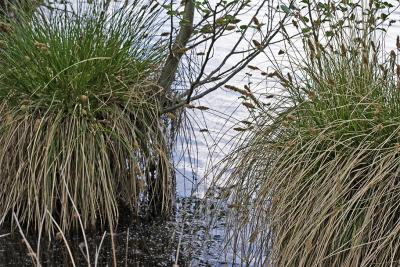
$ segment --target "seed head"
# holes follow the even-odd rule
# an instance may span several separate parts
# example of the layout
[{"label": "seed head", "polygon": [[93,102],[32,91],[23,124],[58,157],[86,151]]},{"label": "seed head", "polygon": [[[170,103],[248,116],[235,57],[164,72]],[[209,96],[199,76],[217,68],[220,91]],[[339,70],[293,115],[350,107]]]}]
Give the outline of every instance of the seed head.
[{"label": "seed head", "polygon": [[252,20],[253,20],[254,24],[259,27],[261,26],[261,24],[256,16],[254,16]]},{"label": "seed head", "polygon": [[0,22],[0,31],[6,33],[11,33],[12,31],[11,25],[8,25],[10,24],[4,22]]},{"label": "seed head", "polygon": [[236,127],[232,129],[236,131],[242,132],[248,130],[245,128],[240,127]]},{"label": "seed head", "polygon": [[286,116],[287,120],[291,121],[295,121],[296,119],[296,117],[294,115],[290,114]]},{"label": "seed head", "polygon": [[260,69],[256,66],[250,65],[246,66],[252,70],[258,70]]},{"label": "seed head", "polygon": [[328,77],[327,82],[329,83],[327,84],[334,85],[335,85],[335,81],[331,78],[333,77]]},{"label": "seed head", "polygon": [[81,95],[79,98],[82,103],[87,103],[88,101],[88,97],[85,95]]},{"label": "seed head", "polygon": [[319,50],[315,55],[316,59],[319,60],[321,59],[321,53]]},{"label": "seed head", "polygon": [[229,89],[236,92],[246,96],[249,96],[249,92],[247,91],[232,85],[225,85],[225,88]]},{"label": "seed head", "polygon": [[252,103],[248,102],[242,102],[242,104],[246,107],[250,109],[254,109],[255,107]]},{"label": "seed head", "polygon": [[371,9],[373,5],[374,1],[375,0],[370,0],[369,3],[369,8]]},{"label": "seed head", "polygon": [[137,140],[135,139],[134,138],[133,144],[133,148],[136,150],[140,149],[140,146]]},{"label": "seed head", "polygon": [[331,3],[331,7],[332,13],[335,13],[336,11],[336,7],[334,3]]},{"label": "seed head", "polygon": [[246,125],[252,125],[252,123],[248,121],[244,120],[241,121],[241,122]]},{"label": "seed head", "polygon": [[36,119],[34,125],[34,129],[35,131],[39,129],[41,123],[41,119]]},{"label": "seed head", "polygon": [[252,41],[255,47],[259,50],[263,50],[263,47],[260,42],[254,39]]},{"label": "seed head", "polygon": [[289,140],[286,144],[287,147],[294,147],[296,143],[295,140]]},{"label": "seed head", "polygon": [[310,57],[311,62],[313,63],[316,56],[315,55],[315,51],[313,50],[311,50]]},{"label": "seed head", "polygon": [[308,128],[308,132],[313,135],[317,133],[317,129],[312,127],[310,128]]},{"label": "seed head", "polygon": [[268,74],[267,73],[267,77],[271,78],[272,77],[278,76],[278,72],[276,71],[273,72]]},{"label": "seed head", "polygon": [[190,104],[186,104],[185,107],[189,109],[193,109],[196,107],[194,105]]},{"label": "seed head", "polygon": [[341,52],[342,56],[345,56],[347,53],[347,49],[344,43],[342,43],[340,49],[341,47]]},{"label": "seed head", "polygon": [[[146,188],[146,184],[144,180],[142,179],[138,179],[137,182],[137,186],[140,192],[144,192]],[[135,172],[138,173],[139,175],[143,175],[142,174],[140,170],[139,168],[139,172]]]},{"label": "seed head", "polygon": [[14,120],[12,115],[8,114],[5,116],[5,120],[6,124],[11,124]]},{"label": "seed head", "polygon": [[314,24],[317,28],[320,27],[321,23],[321,21],[319,18],[315,20],[314,23]]},{"label": "seed head", "polygon": [[226,28],[226,30],[230,31],[236,29],[236,25],[227,25]]},{"label": "seed head", "polygon": [[198,106],[194,108],[197,108],[195,109],[204,110],[202,111],[207,110],[209,109],[209,108],[205,106]]},{"label": "seed head", "polygon": [[384,126],[381,124],[379,124],[375,126],[373,130],[374,132],[378,132],[382,130],[383,130]]},{"label": "seed head", "polygon": [[58,241],[64,240],[63,239],[63,234],[61,232],[57,232],[55,239]]},{"label": "seed head", "polygon": [[286,120],[285,119],[282,123],[283,126],[287,128],[288,127],[290,126],[289,122]]},{"label": "seed head", "polygon": [[396,73],[398,78],[400,78],[400,65],[398,64],[397,63],[396,69]]},{"label": "seed head", "polygon": [[311,40],[309,39],[307,39],[307,43],[309,47],[310,51],[315,51],[315,48]]},{"label": "seed head", "polygon": [[165,115],[169,118],[169,119],[173,121],[177,119],[177,117],[175,116],[176,115],[170,112]]},{"label": "seed head", "polygon": [[281,82],[282,85],[287,86],[288,84],[288,80],[284,77],[283,76],[281,73],[277,73],[277,76]]},{"label": "seed head", "polygon": [[364,53],[362,57],[362,60],[365,65],[368,65],[368,58],[367,54]]},{"label": "seed head", "polygon": [[379,115],[381,111],[381,106],[380,105],[376,105],[374,112],[374,115]]},{"label": "seed head", "polygon": [[312,100],[315,100],[316,98],[316,93],[313,91],[308,91],[307,93],[308,97]]},{"label": "seed head", "polygon": [[292,22],[293,26],[297,29],[298,28],[298,24],[296,20],[293,19]]},{"label": "seed head", "polygon": [[396,56],[396,54],[394,50],[391,50],[390,54],[390,58],[393,60],[395,60]]},{"label": "seed head", "polygon": [[38,42],[34,42],[36,43],[34,44],[36,48],[41,50],[46,53],[49,51],[49,48],[46,44]]}]

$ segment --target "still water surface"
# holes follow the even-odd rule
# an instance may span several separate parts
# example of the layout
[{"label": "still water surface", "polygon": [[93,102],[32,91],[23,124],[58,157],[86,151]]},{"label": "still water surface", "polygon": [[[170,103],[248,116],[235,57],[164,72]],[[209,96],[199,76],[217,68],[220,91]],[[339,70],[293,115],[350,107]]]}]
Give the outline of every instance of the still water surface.
[{"label": "still water surface", "polygon": [[[236,132],[231,129],[248,116],[248,111],[240,104],[239,95],[221,88],[202,99],[199,103],[211,108],[207,112],[189,111],[188,117],[193,124],[193,135],[179,138],[175,153],[175,157],[178,174],[177,189],[179,197],[178,202],[178,214],[175,222],[145,221],[133,223],[131,218],[125,216],[125,223],[116,232],[115,238],[116,242],[118,265],[125,266],[171,266],[177,258],[180,266],[232,266],[232,258],[225,257],[223,251],[224,226],[222,218],[226,215],[221,210],[218,216],[219,220],[211,225],[207,218],[198,215],[198,211],[202,206],[199,199],[207,189],[212,180],[213,176],[217,171],[212,167],[227,154],[238,140],[235,139]],[[32,266],[32,261],[19,234],[9,235],[4,229],[0,231],[0,266]],[[57,241],[50,245],[42,240],[41,247],[41,261],[44,266],[71,266],[70,261],[63,242]],[[260,74],[255,72],[250,74],[248,68],[235,77],[230,83],[240,87],[250,83],[254,91],[265,93],[267,87]],[[210,70],[223,60],[223,55],[229,52],[236,36],[231,35],[216,43],[214,57],[209,66]],[[106,233],[98,258],[98,266],[111,266],[112,251],[109,235]],[[71,238],[70,246],[79,266],[86,265],[83,251],[82,240],[79,236]],[[103,232],[88,234],[89,251],[93,260],[103,237]],[[386,49],[391,51],[395,46],[395,40],[400,28],[396,25],[389,30]],[[260,55],[253,64],[260,66],[266,71],[271,67],[265,55]],[[243,23],[247,23],[252,17],[251,12],[241,17]],[[185,145],[187,141],[197,146],[191,148],[191,157]],[[276,54],[280,47],[278,43],[268,52]],[[31,245],[35,247],[37,242],[34,238],[30,238]],[[400,19],[400,12],[392,15],[394,19]],[[179,256],[177,254],[177,247],[180,247]],[[199,131],[206,128],[209,132]],[[242,49],[247,48],[244,43]],[[235,64],[231,61],[227,64]]]}]

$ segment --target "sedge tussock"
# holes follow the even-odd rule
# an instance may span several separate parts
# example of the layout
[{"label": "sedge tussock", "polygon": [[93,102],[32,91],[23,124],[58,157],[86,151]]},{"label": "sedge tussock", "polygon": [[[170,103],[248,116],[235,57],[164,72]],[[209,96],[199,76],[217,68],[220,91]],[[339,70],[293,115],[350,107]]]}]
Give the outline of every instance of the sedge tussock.
[{"label": "sedge tussock", "polygon": [[[115,226],[122,208],[137,215],[143,211],[166,215],[171,213],[174,194],[172,167],[170,161],[170,144],[167,138],[168,127],[160,115],[164,92],[152,81],[157,81],[157,71],[162,62],[164,44],[156,35],[161,24],[159,17],[160,8],[151,9],[137,1],[126,7],[117,7],[106,1],[95,1],[75,10],[49,9],[41,7],[33,14],[18,13],[18,20],[10,20],[9,25],[14,30],[0,32],[0,39],[4,45],[0,51],[0,214],[14,214],[27,229],[39,230],[43,213],[49,213],[43,223],[43,230],[52,237],[59,230],[67,233],[71,229],[80,227],[78,220],[79,217],[85,229],[107,224]],[[54,221],[58,224],[61,229],[54,229]]]},{"label": "sedge tussock", "polygon": [[[224,188],[230,188],[229,201],[234,204],[227,221],[229,243],[246,264],[268,266],[398,266],[400,259],[400,104],[400,92],[397,87],[398,79],[397,70],[393,67],[398,55],[392,52],[381,58],[381,65],[374,63],[373,53],[384,55],[378,48],[372,45],[373,35],[355,31],[363,42],[333,38],[329,44],[334,53],[322,51],[317,63],[306,57],[303,62],[296,61],[297,77],[289,83],[282,82],[284,94],[276,97],[278,103],[284,103],[286,107],[278,106],[270,114],[256,107],[254,128],[242,135],[245,141],[225,160],[225,171],[231,174],[223,178]],[[308,54],[318,49],[307,39],[304,48]]]}]

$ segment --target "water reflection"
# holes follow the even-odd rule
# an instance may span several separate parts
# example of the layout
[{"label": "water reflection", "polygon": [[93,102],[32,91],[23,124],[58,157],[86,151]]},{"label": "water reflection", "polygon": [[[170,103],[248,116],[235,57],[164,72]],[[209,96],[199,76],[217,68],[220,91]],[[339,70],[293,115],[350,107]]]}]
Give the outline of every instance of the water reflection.
[{"label": "water reflection", "polygon": [[[120,227],[115,235],[116,251],[116,256],[119,266],[171,266],[175,260],[179,243],[181,248],[178,261],[181,266],[186,266],[191,264],[195,266],[221,266],[230,262],[219,259],[222,254],[221,247],[223,240],[223,230],[222,215],[213,230],[208,233],[209,227],[205,219],[197,216],[195,211],[199,208],[198,200],[194,198],[184,198],[177,204],[186,211],[178,214],[175,222],[143,221],[133,224],[125,223],[125,227]],[[181,174],[178,183],[178,192],[183,196],[191,196],[194,189],[201,192],[207,189],[207,181],[201,181],[202,188],[198,189],[198,183],[205,175],[215,163],[231,150],[233,132],[229,129],[240,120],[247,117],[247,112],[241,105],[236,94],[222,90],[215,92],[202,99],[200,104],[211,107],[211,111],[203,112],[191,111],[191,120],[197,121],[193,128],[195,135],[188,140],[181,140],[181,143],[188,142],[197,142],[197,153],[198,161],[193,163],[184,149],[177,149],[177,159],[182,153],[185,160],[178,162],[178,170]],[[5,237],[1,237],[6,231],[0,229],[0,266],[32,266],[32,259],[27,253],[26,245],[21,241],[21,236],[17,233]],[[58,241],[47,244],[44,240],[41,244],[40,262],[45,266],[71,266],[71,261],[63,243]],[[112,252],[110,235],[106,233],[98,258],[98,266],[112,266]],[[70,246],[77,266],[85,266],[86,262],[82,248],[82,237],[76,236],[70,239]],[[103,232],[88,233],[89,250],[93,261],[96,252],[103,236]],[[228,51],[225,43],[231,43],[234,35],[224,40],[216,46],[217,53],[215,57],[215,62],[221,61],[221,56]],[[399,26],[393,26],[388,33],[387,49],[393,49]],[[244,72],[233,79],[232,84],[243,85],[249,83],[250,77]],[[266,71],[270,66],[264,54],[255,59],[255,64],[262,66]],[[266,90],[267,85],[263,84],[259,77],[255,75],[250,78],[252,82],[256,81],[259,90]],[[35,250],[37,244],[36,239],[33,237],[28,239]],[[270,52],[275,53],[280,46],[275,45]],[[200,129],[208,129],[208,133],[201,133]],[[400,13],[395,13],[393,18],[399,18]],[[243,17],[244,22],[252,17]],[[190,181],[186,177],[191,177]],[[129,222],[129,218],[124,218]],[[214,67],[211,63],[210,68]]]}]

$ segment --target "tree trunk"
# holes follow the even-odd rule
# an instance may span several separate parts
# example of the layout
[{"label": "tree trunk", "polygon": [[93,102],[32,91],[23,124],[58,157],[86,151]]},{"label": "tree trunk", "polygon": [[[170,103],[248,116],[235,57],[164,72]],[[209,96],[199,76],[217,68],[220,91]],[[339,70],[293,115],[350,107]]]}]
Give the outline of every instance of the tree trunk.
[{"label": "tree trunk", "polygon": [[194,6],[193,0],[186,0],[183,19],[181,23],[181,27],[179,32],[173,45],[169,55],[162,69],[161,74],[158,81],[158,85],[163,88],[165,92],[168,92],[171,88],[172,83],[174,82],[178,67],[180,61],[185,52],[185,48],[193,32]]}]

